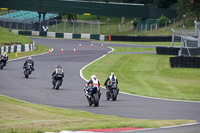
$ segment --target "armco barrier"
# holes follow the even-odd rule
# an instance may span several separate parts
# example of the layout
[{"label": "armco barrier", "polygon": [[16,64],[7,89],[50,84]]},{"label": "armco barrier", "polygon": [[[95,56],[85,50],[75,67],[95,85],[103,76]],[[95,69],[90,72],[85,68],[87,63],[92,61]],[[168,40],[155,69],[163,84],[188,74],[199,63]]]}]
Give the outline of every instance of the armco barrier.
[{"label": "armco barrier", "polygon": [[51,32],[39,31],[41,32],[37,31],[25,31],[11,30],[11,32],[15,33],[13,34],[25,35],[32,36],[30,35],[37,36],[52,37],[59,38],[74,39],[93,39],[102,41],[106,41],[108,40],[108,36],[96,34],[81,34],[65,33],[59,33]]},{"label": "armco barrier", "polygon": [[20,52],[33,51],[35,48],[35,43],[33,42],[32,44],[28,44],[16,45],[4,46],[0,47],[0,55],[4,53],[4,52],[11,53]]},{"label": "armco barrier", "polygon": [[170,62],[171,68],[200,68],[200,57],[183,56],[179,56],[175,57],[171,57],[169,58]]},{"label": "armco barrier", "polygon": [[[156,53],[159,55],[178,55],[180,48],[176,47],[156,47]],[[186,48],[182,48],[182,55],[189,55],[188,50],[189,50],[190,54],[193,56],[200,55],[200,48],[187,48],[189,49]]]},{"label": "armco barrier", "polygon": [[111,36],[111,40],[114,41],[127,41],[142,42],[171,42],[172,40],[172,36]]}]

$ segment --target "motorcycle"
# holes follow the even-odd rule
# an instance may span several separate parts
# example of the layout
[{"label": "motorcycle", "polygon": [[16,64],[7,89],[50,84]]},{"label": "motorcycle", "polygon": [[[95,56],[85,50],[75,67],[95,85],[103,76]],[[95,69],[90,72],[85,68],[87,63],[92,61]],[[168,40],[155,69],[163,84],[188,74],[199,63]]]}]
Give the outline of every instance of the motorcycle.
[{"label": "motorcycle", "polygon": [[32,64],[27,64],[25,68],[25,71],[24,72],[25,78],[28,78],[32,71]]},{"label": "motorcycle", "polygon": [[[114,83],[110,86],[110,90],[107,86],[106,97],[107,100],[112,99],[112,101],[116,101],[119,90],[117,87],[117,85],[118,84]],[[109,91],[108,92],[108,90],[109,90]]]},{"label": "motorcycle", "polygon": [[4,69],[2,68],[6,66],[6,62],[7,62],[5,58],[2,58],[0,61],[0,69]]},{"label": "motorcycle", "polygon": [[55,79],[53,79],[52,83],[53,81],[53,89],[54,89],[58,90],[61,85],[62,85],[63,77],[61,74],[57,74],[55,77]]},{"label": "motorcycle", "polygon": [[84,88],[86,98],[87,98],[89,105],[90,106],[94,105],[95,107],[99,106],[99,102],[101,95],[101,93],[97,90],[100,88],[96,87],[94,87],[90,89],[89,91],[90,92],[86,91],[86,88]]}]

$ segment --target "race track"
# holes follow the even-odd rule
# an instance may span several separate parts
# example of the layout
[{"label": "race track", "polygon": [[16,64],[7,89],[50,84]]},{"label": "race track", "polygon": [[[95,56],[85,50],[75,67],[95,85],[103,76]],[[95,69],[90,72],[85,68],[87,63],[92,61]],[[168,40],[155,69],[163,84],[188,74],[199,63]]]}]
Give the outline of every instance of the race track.
[{"label": "race track", "polygon": [[[154,46],[119,44],[107,44],[105,43],[102,49],[100,43],[95,43],[93,48],[90,47],[91,41],[81,40],[52,39],[40,38],[32,38],[36,43],[52,47],[55,49],[51,54],[46,54],[32,57],[35,62],[35,70],[30,77],[31,78],[25,79],[24,77],[22,68],[26,58],[9,62],[5,69],[0,71],[0,94],[26,101],[28,102],[35,103],[57,107],[64,108],[79,110],[82,110],[98,114],[111,115],[125,117],[129,118],[148,119],[183,119],[196,120],[200,123],[200,102],[186,102],[163,100],[147,98],[129,95],[120,93],[118,97],[117,101],[107,101],[105,97],[105,92],[103,89],[101,90],[102,94],[99,107],[89,107],[89,106],[83,92],[83,88],[86,82],[80,77],[80,69],[89,63],[107,53],[112,49],[107,48],[112,46],[125,47],[156,47]],[[54,70],[58,65],[62,65],[65,75],[63,84],[59,90],[53,90],[51,82],[51,75]],[[200,124],[192,126],[187,126],[187,129],[191,128],[192,129],[199,131]],[[74,46],[77,49],[76,54],[73,53]],[[82,48],[77,48],[80,43],[82,44]],[[61,48],[65,49],[64,50],[64,54],[61,53]],[[104,81],[100,82],[103,86]],[[120,84],[120,78],[119,81]]]}]

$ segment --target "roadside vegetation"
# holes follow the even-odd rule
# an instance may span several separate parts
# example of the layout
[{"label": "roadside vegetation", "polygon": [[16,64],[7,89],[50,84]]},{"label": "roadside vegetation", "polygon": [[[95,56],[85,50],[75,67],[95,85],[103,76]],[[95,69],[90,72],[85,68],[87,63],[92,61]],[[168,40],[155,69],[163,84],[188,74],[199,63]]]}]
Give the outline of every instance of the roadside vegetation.
[{"label": "roadside vegetation", "polygon": [[[168,55],[144,54],[109,54],[85,68],[83,72],[84,77],[87,79],[93,74],[97,75],[103,85],[105,81],[110,72],[114,72],[118,78],[120,91],[133,94],[144,96],[160,98],[169,99],[181,100],[196,101],[200,101],[200,95],[199,78],[200,76],[199,69],[183,68],[175,68],[171,69],[170,66],[169,57],[173,57]],[[115,51],[113,52],[125,52],[146,51],[151,49],[143,48],[124,48],[114,47]],[[153,48],[152,51],[156,51]],[[105,67],[107,69],[101,69]]]},{"label": "roadside vegetation", "polygon": [[52,107],[43,105],[27,103],[16,99],[5,97],[7,96],[0,95],[0,104],[1,108],[0,113],[0,133],[31,133],[54,132],[59,132],[63,130],[73,130],[94,129],[109,128],[130,127],[153,128],[169,126],[196,122],[192,120],[150,120],[126,118],[119,117],[113,116],[100,115],[86,112]]},{"label": "roadside vegetation", "polygon": [[12,33],[7,29],[0,27],[0,46],[10,45],[21,44],[29,44],[31,43],[31,39],[25,36],[19,35],[14,34]]}]

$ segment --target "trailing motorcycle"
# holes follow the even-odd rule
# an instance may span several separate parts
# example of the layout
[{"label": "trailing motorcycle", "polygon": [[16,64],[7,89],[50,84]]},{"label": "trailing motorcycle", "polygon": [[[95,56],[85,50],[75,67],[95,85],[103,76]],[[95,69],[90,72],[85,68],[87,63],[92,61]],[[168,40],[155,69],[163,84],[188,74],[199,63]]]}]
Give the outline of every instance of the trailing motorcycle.
[{"label": "trailing motorcycle", "polygon": [[90,106],[94,105],[95,107],[99,106],[99,102],[101,94],[98,87],[95,87],[91,88],[91,86],[89,86],[91,89],[90,88],[88,92],[85,86],[84,90],[85,94],[85,95],[88,101],[89,105]]},{"label": "trailing motorcycle", "polygon": [[59,88],[62,84],[63,80],[63,76],[61,74],[57,74],[54,78],[53,76],[53,82],[52,80],[53,84],[53,89],[54,89],[58,90]]},{"label": "trailing motorcycle", "polygon": [[32,64],[28,63],[30,64],[28,64],[24,67],[25,71],[24,72],[25,78],[28,78],[29,76],[32,72]]},{"label": "trailing motorcycle", "polygon": [[4,69],[2,68],[6,66],[6,62],[7,62],[6,58],[3,57],[0,61],[0,69]]},{"label": "trailing motorcycle", "polygon": [[114,101],[116,101],[119,90],[117,87],[117,84],[116,83],[112,83],[114,84],[110,85],[109,89],[107,85],[106,92],[106,98],[107,100],[112,99]]}]

